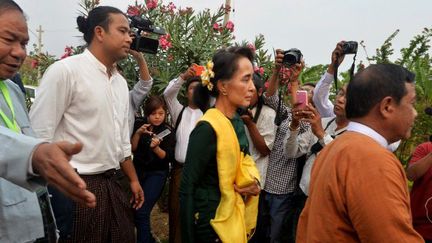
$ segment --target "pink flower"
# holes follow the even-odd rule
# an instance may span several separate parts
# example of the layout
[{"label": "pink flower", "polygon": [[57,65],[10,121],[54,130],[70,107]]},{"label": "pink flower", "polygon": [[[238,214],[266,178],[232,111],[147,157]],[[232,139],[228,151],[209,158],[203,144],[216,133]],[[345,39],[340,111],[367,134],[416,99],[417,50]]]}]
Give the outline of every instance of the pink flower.
[{"label": "pink flower", "polygon": [[146,0],[146,5],[149,10],[154,9],[157,7],[158,3],[158,1],[156,0]]},{"label": "pink flower", "polygon": [[168,34],[164,35],[162,35],[159,39],[159,44],[163,50],[166,50],[172,47],[172,44],[170,40],[170,35]]},{"label": "pink flower", "polygon": [[140,9],[136,6],[129,6],[127,12],[128,15],[131,16],[135,16],[140,14]]},{"label": "pink flower", "polygon": [[59,58],[62,59],[63,59],[72,55],[73,53],[73,51],[71,47],[66,46],[64,50],[66,52]]},{"label": "pink flower", "polygon": [[214,31],[218,31],[220,29],[220,25],[218,23],[214,23],[213,25],[213,29]]},{"label": "pink flower", "polygon": [[234,23],[232,21],[228,21],[225,26],[225,28],[232,32],[234,31]]},{"label": "pink flower", "polygon": [[175,3],[170,2],[168,5],[168,8],[171,13],[173,13],[176,8],[177,7],[173,4]]},{"label": "pink flower", "polygon": [[254,72],[259,73],[261,75],[265,74],[264,73],[264,68],[262,67],[255,66],[254,68]]},{"label": "pink flower", "polygon": [[255,44],[249,43],[248,42],[247,47],[253,51],[254,53],[256,50],[256,49],[254,45]]},{"label": "pink flower", "polygon": [[37,59],[32,59],[31,62],[31,68],[34,69],[38,67],[38,63],[39,64]]}]

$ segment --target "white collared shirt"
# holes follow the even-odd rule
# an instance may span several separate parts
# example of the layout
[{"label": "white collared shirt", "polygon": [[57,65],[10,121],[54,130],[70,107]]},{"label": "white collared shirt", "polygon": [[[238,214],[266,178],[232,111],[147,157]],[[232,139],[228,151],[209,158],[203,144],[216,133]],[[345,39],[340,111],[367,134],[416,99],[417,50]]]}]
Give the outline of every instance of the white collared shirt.
[{"label": "white collared shirt", "polygon": [[[180,163],[185,163],[186,154],[189,141],[189,137],[192,131],[199,120],[203,115],[202,111],[199,109],[193,109],[188,106],[184,110],[179,124],[176,133],[175,160]],[[163,94],[168,107],[168,109],[172,117],[173,126],[175,126],[180,113],[183,107],[178,100],[177,96],[181,88],[185,81],[179,77],[170,81]]]},{"label": "white collared shirt", "polygon": [[352,131],[360,133],[365,135],[373,139],[377,142],[383,147],[390,150],[389,145],[386,139],[381,135],[377,132],[371,128],[363,124],[356,122],[351,121],[348,125],[347,130],[348,131]]},{"label": "white collared shirt", "polygon": [[116,71],[109,77],[106,68],[88,49],[84,53],[64,59],[55,63],[48,68],[41,81],[37,96],[30,112],[32,126],[37,136],[48,142],[65,140],[71,142],[80,142],[84,145],[82,151],[71,158],[71,165],[82,174],[93,174],[120,167],[119,163],[131,154],[128,119],[129,105],[129,94],[126,80]]}]

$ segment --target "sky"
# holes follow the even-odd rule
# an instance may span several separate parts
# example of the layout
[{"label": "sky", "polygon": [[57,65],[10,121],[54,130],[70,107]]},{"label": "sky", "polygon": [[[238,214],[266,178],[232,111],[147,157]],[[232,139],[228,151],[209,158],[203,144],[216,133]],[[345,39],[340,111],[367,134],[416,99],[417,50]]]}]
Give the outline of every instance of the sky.
[{"label": "sky", "polygon": [[[301,50],[307,66],[330,63],[330,55],[339,40],[364,40],[367,52],[371,56],[375,54],[375,50],[397,29],[401,30],[392,43],[395,50],[394,58],[399,57],[400,49],[409,45],[409,41],[426,27],[432,28],[432,0],[426,0],[360,0],[269,0],[265,1],[251,0],[232,0],[233,12],[229,18],[234,22],[236,41],[253,41],[256,35],[263,34],[266,39],[266,48],[270,50],[274,48],[287,49],[295,47]],[[31,38],[28,51],[34,50],[32,44],[37,42],[37,29],[40,24],[44,32],[42,38],[44,46],[42,51],[58,56],[63,53],[65,46],[83,44],[80,32],[76,31],[76,18],[79,14],[79,0],[15,0],[23,9],[27,15]],[[223,4],[226,0],[171,0],[177,7],[192,7],[197,11],[208,8],[213,11]],[[136,2],[128,0],[100,0],[100,5],[110,5],[126,11],[128,5]],[[367,64],[365,51],[361,47],[358,53],[357,60],[362,60]],[[351,64],[351,56],[348,61],[344,61],[341,69],[348,69]],[[163,1],[166,5],[171,1]],[[145,1],[138,0],[138,4]]]}]

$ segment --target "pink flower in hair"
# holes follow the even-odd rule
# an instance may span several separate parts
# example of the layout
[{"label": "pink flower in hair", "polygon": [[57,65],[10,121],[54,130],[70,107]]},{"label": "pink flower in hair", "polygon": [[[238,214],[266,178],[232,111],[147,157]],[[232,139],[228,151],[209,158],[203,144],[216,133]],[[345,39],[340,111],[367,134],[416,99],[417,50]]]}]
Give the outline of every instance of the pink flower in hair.
[{"label": "pink flower in hair", "polygon": [[213,30],[218,31],[220,27],[220,25],[218,23],[214,23],[213,26]]}]

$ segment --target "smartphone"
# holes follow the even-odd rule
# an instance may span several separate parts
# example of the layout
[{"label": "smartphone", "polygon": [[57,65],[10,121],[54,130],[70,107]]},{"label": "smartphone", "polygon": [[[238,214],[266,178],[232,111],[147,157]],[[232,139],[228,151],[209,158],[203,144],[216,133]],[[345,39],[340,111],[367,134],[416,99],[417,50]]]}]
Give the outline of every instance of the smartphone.
[{"label": "smartphone", "polygon": [[298,90],[296,93],[296,102],[301,104],[298,107],[298,108],[303,109],[307,106],[308,102],[308,95],[307,91],[303,90]]},{"label": "smartphone", "polygon": [[172,132],[168,129],[166,129],[161,132],[155,135],[156,137],[162,140],[162,139],[171,133]]}]

